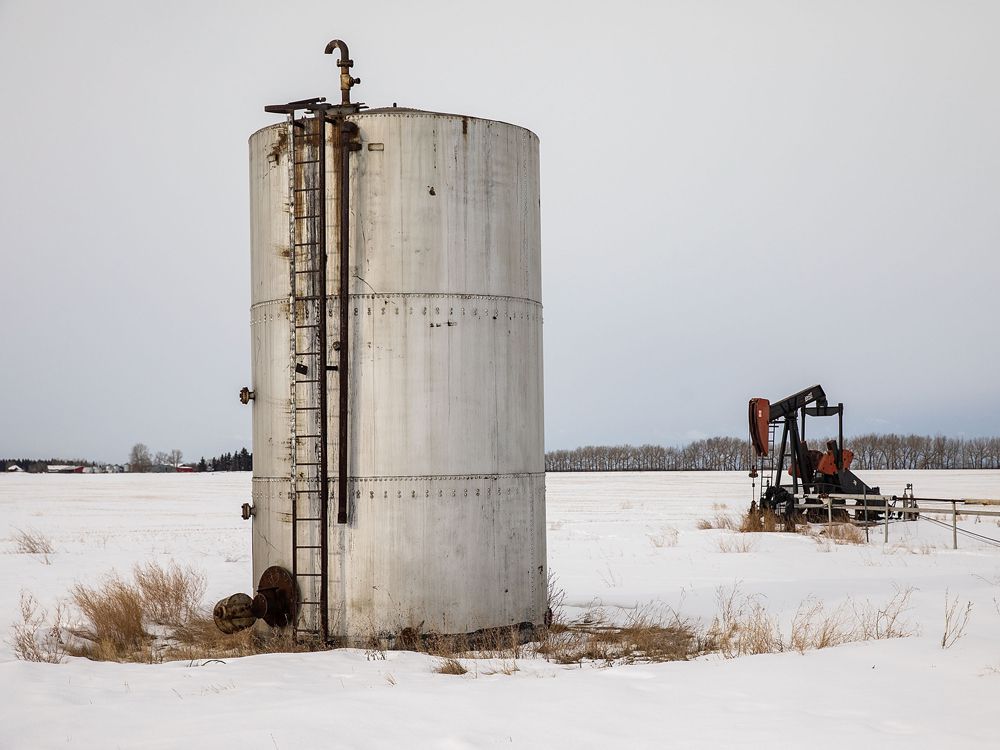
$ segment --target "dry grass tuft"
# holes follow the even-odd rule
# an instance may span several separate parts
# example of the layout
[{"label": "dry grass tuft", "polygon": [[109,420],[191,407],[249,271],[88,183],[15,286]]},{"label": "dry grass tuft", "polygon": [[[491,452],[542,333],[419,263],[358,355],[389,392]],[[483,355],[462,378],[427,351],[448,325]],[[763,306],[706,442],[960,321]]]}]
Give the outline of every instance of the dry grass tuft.
[{"label": "dry grass tuft", "polygon": [[50,539],[40,532],[36,530],[26,530],[16,529],[12,537],[17,552],[21,554],[36,554],[45,556],[44,561],[47,565],[49,562],[47,555],[54,553],[54,549]]},{"label": "dry grass tuft", "polygon": [[565,610],[565,600],[566,594],[564,589],[560,586],[554,573],[550,569],[547,576],[547,607],[548,629],[553,631],[565,628],[566,621]]},{"label": "dry grass tuft", "polygon": [[457,636],[450,639],[459,648],[465,647],[468,651],[482,658],[491,658],[516,660],[524,657],[525,649],[521,631],[516,627],[490,628],[468,636]]},{"label": "dry grass tuft", "polygon": [[738,530],[742,533],[752,533],[764,531],[762,515],[753,508],[750,508],[742,519]]},{"label": "dry grass tuft", "polygon": [[182,568],[175,563],[166,568],[150,563],[145,565],[137,565],[132,569],[135,585],[143,604],[143,611],[146,617],[156,624],[178,627],[192,620],[199,610],[206,588],[205,575],[191,568]]},{"label": "dry grass tuft", "polygon": [[32,662],[61,663],[67,654],[62,637],[64,613],[61,606],[57,607],[51,624],[46,624],[48,613],[29,592],[22,591],[20,597],[20,607],[21,621],[12,626],[12,645],[16,658]]},{"label": "dry grass tuft", "polygon": [[686,660],[704,653],[703,642],[692,624],[680,618],[671,610],[662,612],[648,606],[631,611],[622,625],[614,625],[603,609],[593,607],[559,633],[547,632],[535,647],[535,652],[550,661],[561,664],[578,664],[590,662],[607,665]]},{"label": "dry grass tuft", "polygon": [[797,512],[790,515],[779,515],[769,508],[760,509],[753,502],[750,507],[742,517],[736,530],[742,533],[796,533],[809,528],[802,514]]},{"label": "dry grass tuft", "polygon": [[814,598],[807,598],[799,607],[792,621],[788,639],[783,636],[776,616],[770,613],[757,596],[742,595],[738,586],[718,589],[717,596],[719,611],[707,633],[707,648],[727,658],[792,650],[801,652],[835,646],[851,642],[912,636],[915,631],[904,618],[913,589],[898,589],[888,602],[880,606],[865,602],[859,604],[849,600],[831,611]]},{"label": "dry grass tuft", "polygon": [[718,651],[726,658],[784,651],[784,646],[776,618],[769,613],[757,597],[743,596],[738,586],[734,586],[730,589],[720,588],[717,592],[717,602],[719,611],[708,631],[708,641],[712,650]]},{"label": "dry grass tuft", "polygon": [[823,537],[832,541],[836,544],[852,544],[859,545],[867,543],[864,532],[862,529],[850,523],[836,523],[827,526],[818,533]]},{"label": "dry grass tuft", "polygon": [[902,554],[925,555],[933,554],[937,549],[935,545],[925,540],[915,541],[899,541],[883,547],[882,552],[888,555]]},{"label": "dry grass tuft", "polygon": [[716,529],[735,531],[738,527],[737,521],[730,515],[719,510],[711,519],[702,519],[696,522],[696,528],[701,530]]},{"label": "dry grass tuft", "polygon": [[941,643],[941,649],[948,649],[964,636],[972,610],[972,602],[968,601],[961,607],[957,595],[951,601],[947,589],[945,593],[944,628]]},{"label": "dry grass tuft", "polygon": [[663,526],[657,534],[646,534],[650,541],[651,545],[657,548],[672,547],[677,545],[679,533],[677,529],[671,526]]},{"label": "dry grass tuft", "polygon": [[492,675],[501,674],[509,676],[521,670],[515,661],[502,661],[497,665],[492,666],[482,673],[487,676]]},{"label": "dry grass tuft", "polygon": [[231,658],[272,653],[302,653],[328,649],[327,645],[316,642],[295,641],[290,632],[275,627],[263,636],[252,628],[228,635],[219,631],[210,615],[198,612],[180,626],[172,628],[158,656],[163,661]]},{"label": "dry grass tuft", "polygon": [[[742,519],[737,530],[743,533],[754,533],[761,532],[766,533],[781,532],[786,530],[784,519],[779,518],[770,508],[758,511],[754,508],[750,508]],[[795,518],[791,523],[795,524]]]},{"label": "dry grass tuft", "polygon": [[441,658],[438,662],[433,671],[440,674],[457,675],[465,675],[468,671],[457,658]]},{"label": "dry grass tuft", "polygon": [[799,607],[792,621],[788,647],[801,653],[810,650],[832,647],[853,641],[853,629],[850,622],[850,615],[846,606],[842,605],[828,612],[823,603],[813,598],[807,598]]},{"label": "dry grass tuft", "polygon": [[893,596],[883,606],[877,606],[867,601],[859,605],[853,605],[857,628],[853,640],[878,640],[912,636],[916,631],[904,617],[909,608],[909,601],[914,589],[909,587],[904,589],[897,588]]},{"label": "dry grass tuft", "polygon": [[102,661],[150,661],[153,636],[145,628],[143,602],[140,591],[135,587],[121,580],[115,573],[107,577],[101,586],[91,588],[78,583],[71,591],[71,599],[82,615],[86,622],[73,633],[86,641],[86,645],[74,647],[72,653]]},{"label": "dry grass tuft", "polygon": [[718,540],[717,545],[719,551],[725,553],[748,553],[754,551],[756,545],[752,538],[738,537],[723,537]]}]

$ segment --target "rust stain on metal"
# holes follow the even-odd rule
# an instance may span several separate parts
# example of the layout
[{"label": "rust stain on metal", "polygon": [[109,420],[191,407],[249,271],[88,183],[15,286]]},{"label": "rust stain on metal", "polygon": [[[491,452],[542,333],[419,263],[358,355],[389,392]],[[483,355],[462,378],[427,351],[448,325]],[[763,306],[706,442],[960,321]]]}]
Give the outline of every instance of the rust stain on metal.
[{"label": "rust stain on metal", "polygon": [[290,572],[279,566],[271,566],[264,571],[258,583],[257,592],[252,601],[250,613],[257,618],[262,619],[272,627],[285,627],[295,622],[299,606],[299,596],[297,584]]},{"label": "rust stain on metal", "polygon": [[273,166],[277,166],[280,160],[281,155],[287,151],[288,137],[287,130],[282,129],[278,131],[278,136],[268,155],[268,160]]}]

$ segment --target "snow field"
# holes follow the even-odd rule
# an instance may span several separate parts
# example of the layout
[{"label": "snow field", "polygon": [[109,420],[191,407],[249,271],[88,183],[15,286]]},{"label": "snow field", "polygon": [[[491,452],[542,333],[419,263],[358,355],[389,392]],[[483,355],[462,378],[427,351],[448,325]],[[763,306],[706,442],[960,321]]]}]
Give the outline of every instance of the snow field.
[{"label": "snow field", "polygon": [[[206,663],[116,664],[73,659],[59,665],[18,662],[8,642],[0,645],[0,748],[217,747],[264,748],[342,747],[736,747],[995,747],[999,741],[992,715],[1000,694],[1000,548],[960,536],[958,551],[951,551],[951,531],[921,522],[891,524],[888,546],[877,529],[867,545],[835,545],[797,534],[747,534],[696,528],[698,520],[720,513],[743,514],[751,497],[749,480],[741,473],[658,473],[654,474],[550,474],[547,478],[548,565],[564,592],[569,618],[597,605],[619,618],[636,606],[666,607],[707,625],[718,612],[718,591],[736,586],[777,617],[785,633],[801,603],[811,596],[831,608],[848,601],[884,604],[898,590],[913,589],[905,617],[917,635],[904,639],[858,642],[823,650],[607,668],[562,666],[536,659],[521,659],[514,674],[486,674],[497,666],[467,661],[468,675],[436,675],[434,658],[414,653],[343,650],[311,654],[274,654]],[[126,575],[136,562],[189,563],[208,574],[207,604],[236,591],[250,591],[249,525],[239,518],[239,505],[249,497],[249,474],[0,476],[0,631],[17,620],[19,592],[26,589],[49,608],[76,583],[95,584],[112,568]],[[867,472],[862,478],[896,494],[911,480],[919,497],[1000,497],[1000,472]],[[965,635],[950,650],[940,648],[946,592],[974,606]],[[11,538],[16,529],[37,530],[56,548],[48,557],[18,553]],[[1000,540],[1000,525],[967,517],[960,526]]]}]

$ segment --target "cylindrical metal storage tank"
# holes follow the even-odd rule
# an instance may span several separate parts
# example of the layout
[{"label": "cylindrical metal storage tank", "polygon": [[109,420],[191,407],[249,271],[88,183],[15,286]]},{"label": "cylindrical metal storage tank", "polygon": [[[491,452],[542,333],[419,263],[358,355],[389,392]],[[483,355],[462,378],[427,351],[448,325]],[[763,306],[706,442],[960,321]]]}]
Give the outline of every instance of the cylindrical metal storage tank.
[{"label": "cylindrical metal storage tank", "polygon": [[[470,117],[393,108],[348,114],[361,149],[339,153],[349,160],[348,356],[347,471],[346,523],[337,523],[337,462],[328,458],[330,504],[321,545],[316,494],[308,489],[312,462],[301,446],[316,426],[316,379],[299,331],[312,321],[295,306],[295,279],[309,267],[294,239],[298,195],[313,188],[289,175],[289,123],[259,129],[250,139],[251,198],[254,580],[272,565],[296,571],[301,597],[300,627],[307,630],[319,623],[319,600],[324,599],[330,637],[349,644],[391,636],[409,628],[419,632],[466,633],[494,627],[542,623],[546,608],[546,583],[538,141],[532,132],[518,126]],[[326,273],[327,367],[332,370],[339,356],[340,277],[332,260]],[[329,457],[337,457],[340,418],[335,371],[326,382],[326,449]],[[340,228],[342,191],[331,188],[325,198],[326,245],[335,249]],[[341,156],[333,146],[324,152],[326,185],[336,186]],[[335,144],[337,129],[326,124],[322,137]],[[320,576],[322,547],[326,547],[326,570]]]}]

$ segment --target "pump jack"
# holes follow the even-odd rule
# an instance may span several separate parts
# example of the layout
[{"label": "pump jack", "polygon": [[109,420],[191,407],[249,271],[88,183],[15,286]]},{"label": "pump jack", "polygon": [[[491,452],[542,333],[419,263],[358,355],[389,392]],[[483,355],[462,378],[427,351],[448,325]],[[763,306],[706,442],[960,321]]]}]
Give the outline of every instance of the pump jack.
[{"label": "pump jack", "polygon": [[[822,386],[816,385],[774,402],[764,398],[752,398],[749,403],[749,426],[750,436],[757,460],[750,473],[751,477],[763,476],[759,506],[760,511],[769,510],[790,520],[797,500],[809,495],[881,496],[880,487],[870,487],[850,470],[854,452],[844,448],[843,429],[844,404],[830,405]],[[825,452],[809,449],[806,439],[806,417],[825,417],[836,416],[838,420],[838,438],[827,442]],[[876,520],[882,513],[860,510],[855,512],[858,520]],[[782,485],[786,454],[789,460],[788,473],[791,477],[790,485]],[[834,513],[839,520],[848,520],[846,508],[839,508]],[[778,452],[775,460],[775,438],[780,425],[781,431]],[[834,505],[844,505],[844,499],[833,499]],[[886,507],[880,497],[879,505]]]}]

